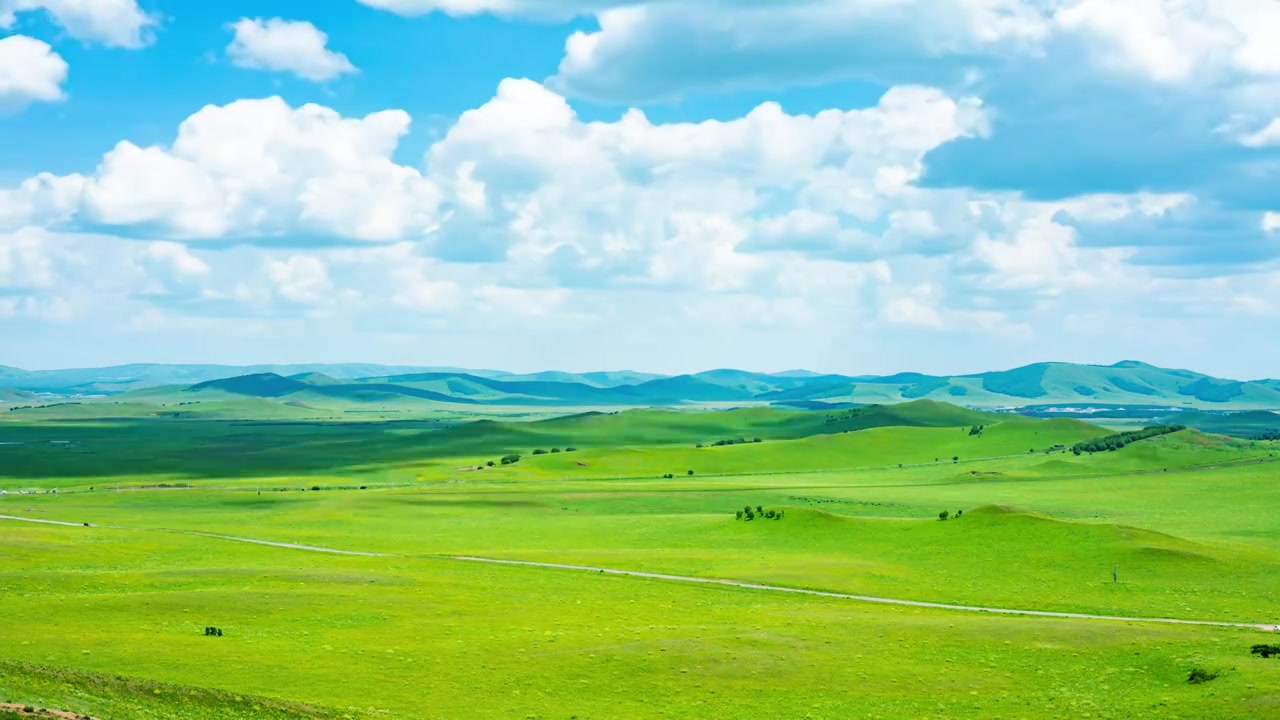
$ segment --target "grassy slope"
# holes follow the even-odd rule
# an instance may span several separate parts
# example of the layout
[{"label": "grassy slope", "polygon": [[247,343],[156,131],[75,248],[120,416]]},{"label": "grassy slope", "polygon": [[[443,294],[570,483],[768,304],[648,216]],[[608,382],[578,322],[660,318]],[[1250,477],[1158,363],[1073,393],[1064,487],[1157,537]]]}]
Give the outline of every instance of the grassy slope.
[{"label": "grassy slope", "polygon": [[[1004,419],[937,403],[922,402],[885,408],[864,408],[851,415],[755,408],[720,412],[637,410],[610,414],[592,413],[539,422],[496,422],[487,420],[459,425],[467,416],[454,414],[385,425],[362,423],[198,422],[149,416],[162,411],[134,405],[66,407],[69,417],[83,418],[108,406],[117,419],[94,423],[0,423],[0,442],[17,442],[21,445],[0,445],[0,474],[26,479],[131,477],[178,478],[257,476],[337,470],[348,473],[373,466],[413,464],[450,471],[461,463],[483,462],[510,453],[528,454],[538,448],[646,446],[681,444],[691,449],[697,443],[744,436],[783,439],[889,424],[940,425]],[[163,412],[202,413],[205,404],[164,408]],[[322,411],[284,406],[302,420]],[[256,399],[242,398],[239,402],[250,405]],[[49,443],[70,440],[70,445]]]},{"label": "grassy slope", "polygon": [[1203,431],[1240,437],[1252,437],[1261,433],[1280,430],[1280,414],[1268,411],[1249,411],[1224,415],[1201,413],[1180,413],[1160,421],[1186,425]]},{"label": "grassy slope", "polygon": [[[0,646],[3,658],[321,704],[354,716],[386,709],[392,717],[509,717],[790,716],[791,709],[819,717],[1016,717],[1045,706],[1113,717],[1260,717],[1280,708],[1280,665],[1248,658],[1247,645],[1270,637],[1248,631],[1104,624],[963,615],[531,569],[470,566],[436,559],[440,553],[471,553],[736,578],[938,601],[1113,613],[1268,621],[1279,619],[1280,533],[1271,511],[1280,501],[1273,465],[1232,464],[1273,458],[1276,444],[1236,442],[1190,430],[1088,457],[1025,451],[1100,434],[1096,427],[1069,420],[1038,421],[1005,416],[976,437],[961,427],[882,427],[786,440],[791,434],[831,428],[827,414],[750,409],[728,413],[627,412],[518,424],[480,423],[439,432],[408,424],[375,426],[177,424],[184,432],[157,437],[154,425],[98,424],[90,432],[120,432],[117,462],[132,456],[192,463],[256,472],[285,457],[323,473],[335,459],[362,456],[369,475],[419,472],[423,441],[445,435],[445,453],[581,438],[580,453],[527,457],[513,468],[465,474],[395,492],[101,492],[0,498],[0,513],[155,528],[193,529],[398,554],[396,558],[337,557],[169,533],[0,523]],[[115,700],[57,690],[26,671],[0,676],[0,690],[19,699],[85,711],[134,706],[161,718],[169,698],[125,691]],[[728,430],[772,433],[764,443],[697,450],[690,441]],[[998,460],[880,469],[866,467],[950,455],[1012,455]],[[736,522],[731,512],[745,504],[787,508],[782,521]],[[649,476],[630,480],[576,480],[566,461],[588,478],[630,463]],[[1204,687],[1184,683],[1192,665],[1224,670],[1225,676]],[[699,475],[662,481],[657,470],[695,460]],[[919,404],[916,421],[956,422],[948,409]],[[198,633],[205,623],[225,627],[228,637],[210,641]],[[871,423],[885,416],[871,409],[837,422]],[[967,510],[959,521],[936,521],[943,508]],[[835,472],[846,459],[866,469]],[[705,476],[714,471],[780,474]]]},{"label": "grassy slope", "polygon": [[[1030,707],[1052,706],[1116,717],[1258,717],[1259,708],[1274,707],[1280,664],[1249,661],[1247,645],[1266,639],[1258,632],[990,617],[871,606],[851,602],[521,568],[499,568],[425,559],[340,558],[179,536],[153,536],[101,531],[77,540],[62,528],[4,528],[4,579],[9,592],[0,638],[9,658],[250,694],[323,703],[354,716],[507,718],[540,717],[1016,717]],[[0,687],[16,698],[88,711],[107,707],[93,690],[48,689],[25,674],[4,675]],[[129,717],[165,717],[157,709],[176,700],[145,693],[146,685],[122,705],[148,709]],[[1193,665],[1222,670],[1228,675],[1208,686],[1189,686],[1183,680]],[[225,628],[224,638],[204,639],[198,629],[206,623]],[[94,554],[72,551],[90,543]],[[38,636],[22,630],[39,624]]]}]

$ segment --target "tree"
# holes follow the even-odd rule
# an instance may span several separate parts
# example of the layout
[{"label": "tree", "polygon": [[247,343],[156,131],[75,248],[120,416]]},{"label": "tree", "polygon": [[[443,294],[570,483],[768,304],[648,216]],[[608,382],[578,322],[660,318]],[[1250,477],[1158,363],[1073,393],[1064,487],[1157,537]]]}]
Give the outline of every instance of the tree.
[{"label": "tree", "polygon": [[694,471],[692,470],[688,470],[687,473],[688,476],[692,476],[694,475]]},{"label": "tree", "polygon": [[953,463],[958,463],[959,459],[959,457],[957,456],[953,456]]},{"label": "tree", "polygon": [[561,453],[561,449],[559,448],[552,448],[550,452],[553,454]]},{"label": "tree", "polygon": [[949,518],[950,514],[949,511],[945,511],[940,512],[938,516],[940,520],[945,521]]},{"label": "tree", "polygon": [[963,510],[959,510],[955,513],[955,517],[958,518],[962,516],[963,514]]},{"label": "tree", "polygon": [[737,511],[736,514],[736,519],[740,521],[743,517],[743,512],[741,511]]},{"label": "tree", "polygon": [[489,467],[493,467],[495,466],[495,462],[491,460],[487,462],[487,466]]},{"label": "tree", "polygon": [[572,447],[569,447],[565,448],[564,452],[576,452],[578,448]]},{"label": "tree", "polygon": [[547,451],[542,449],[535,449],[532,454],[535,455],[543,455],[547,454]]},{"label": "tree", "polygon": [[509,465],[517,463],[521,458],[521,456],[517,454],[513,454],[502,457],[500,461],[502,465]]}]

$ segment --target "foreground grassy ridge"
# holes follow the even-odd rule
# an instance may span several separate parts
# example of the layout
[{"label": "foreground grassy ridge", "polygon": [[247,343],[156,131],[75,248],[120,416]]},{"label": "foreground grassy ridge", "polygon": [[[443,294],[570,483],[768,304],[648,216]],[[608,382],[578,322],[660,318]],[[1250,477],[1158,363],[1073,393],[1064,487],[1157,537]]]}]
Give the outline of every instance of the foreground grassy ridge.
[{"label": "foreground grassy ridge", "polygon": [[[176,685],[109,674],[78,671],[32,664],[0,661],[0,699],[16,704],[60,710],[98,718],[135,718],[139,720],[170,720],[177,717],[186,720],[320,720],[359,717],[355,712],[339,712],[308,705],[188,686]],[[0,711],[0,719],[23,717],[17,714]]]},{"label": "foreground grassy ridge", "polygon": [[[9,659],[214,688],[233,693],[318,702],[355,717],[385,711],[392,717],[967,717],[1256,717],[1279,708],[1280,664],[1249,658],[1248,647],[1271,636],[1262,632],[988,617],[880,607],[842,601],[526,568],[497,568],[434,560],[335,557],[188,537],[35,526],[5,530],[5,593],[0,641]],[[71,709],[101,712],[110,701],[148,710],[128,717],[165,717],[167,699],[142,692],[114,701],[89,688],[74,696],[20,672],[0,681],[4,691],[45,704],[79,702]],[[1193,666],[1222,671],[1223,677],[1201,687],[1184,682]],[[203,638],[198,629],[208,623],[226,629],[224,638]]]}]

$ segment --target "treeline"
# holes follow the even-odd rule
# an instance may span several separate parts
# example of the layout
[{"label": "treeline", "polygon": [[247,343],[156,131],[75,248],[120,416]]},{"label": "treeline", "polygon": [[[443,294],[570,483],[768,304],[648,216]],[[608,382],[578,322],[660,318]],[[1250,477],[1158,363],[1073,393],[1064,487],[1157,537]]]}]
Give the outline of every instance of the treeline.
[{"label": "treeline", "polygon": [[1072,447],[1072,452],[1076,455],[1099,452],[1114,451],[1121,449],[1131,443],[1181,431],[1187,428],[1182,425],[1160,425],[1145,428],[1141,430],[1124,432],[1078,443]]},{"label": "treeline", "polygon": [[1280,440],[1280,430],[1269,430],[1255,435],[1252,439],[1263,441],[1271,441]]},{"label": "treeline", "polygon": [[61,403],[42,405],[35,405],[17,406],[9,408],[10,412],[25,410],[55,408],[69,406],[81,405],[83,403],[75,402],[67,402],[65,403]]},{"label": "treeline", "polygon": [[[761,443],[762,439],[757,437],[751,439],[741,438],[717,440],[709,445],[712,447],[719,447],[743,444]],[[700,443],[695,447],[700,448],[708,447],[706,444]]]}]

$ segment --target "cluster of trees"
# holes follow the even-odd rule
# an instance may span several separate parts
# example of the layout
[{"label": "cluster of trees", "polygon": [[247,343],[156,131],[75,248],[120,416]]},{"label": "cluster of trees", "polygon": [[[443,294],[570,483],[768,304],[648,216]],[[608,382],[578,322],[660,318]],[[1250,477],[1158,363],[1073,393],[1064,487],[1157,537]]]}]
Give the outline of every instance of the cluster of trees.
[{"label": "cluster of trees", "polygon": [[1118,433],[1103,437],[1075,444],[1071,450],[1075,454],[1115,451],[1121,449],[1131,443],[1177,432],[1184,430],[1186,426],[1178,425],[1162,425],[1146,427],[1142,430]]},{"label": "cluster of trees", "polygon": [[957,510],[953,517],[949,511],[944,510],[939,513],[938,516],[941,521],[945,521],[950,518],[959,519],[963,514],[963,510]]},{"label": "cluster of trees", "polygon": [[560,448],[554,447],[549,450],[542,449],[537,449],[533,450],[532,454],[535,455],[558,454],[562,452],[570,453],[578,450],[573,447],[564,448],[563,452]]},{"label": "cluster of trees", "polygon": [[[719,447],[743,444],[761,443],[762,439],[758,437],[750,439],[740,437],[735,439],[722,439],[711,443],[710,447]],[[700,449],[708,446],[702,443],[699,443],[695,446]]]},{"label": "cluster of trees", "polygon": [[522,457],[518,454],[511,454],[501,458],[500,461],[502,465],[511,465],[519,462]]},{"label": "cluster of trees", "polygon": [[68,402],[64,403],[60,403],[43,405],[36,405],[18,406],[9,408],[9,412],[31,409],[40,409],[53,408],[77,405],[81,405],[83,403],[75,402]]},{"label": "cluster of trees", "polygon": [[765,509],[761,506],[756,506],[754,509],[750,506],[745,506],[743,509],[736,512],[736,520],[742,520],[751,521],[758,517],[775,520],[781,520],[784,514],[782,510]]},{"label": "cluster of trees", "polygon": [[1259,644],[1251,646],[1251,654],[1258,655],[1264,658],[1269,658],[1273,656],[1280,656],[1280,645],[1268,644]]},{"label": "cluster of trees", "polygon": [[1269,441],[1280,440],[1280,430],[1269,430],[1253,436],[1253,440]]},{"label": "cluster of trees", "polygon": [[210,626],[204,627],[204,635],[208,637],[213,636],[219,637],[223,636],[223,631],[219,628]]},{"label": "cluster of trees", "polygon": [[968,436],[981,436],[985,429],[985,425],[978,425],[970,428],[968,432]]}]

